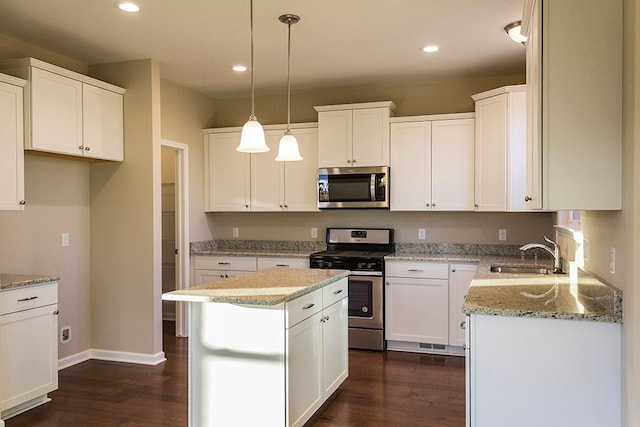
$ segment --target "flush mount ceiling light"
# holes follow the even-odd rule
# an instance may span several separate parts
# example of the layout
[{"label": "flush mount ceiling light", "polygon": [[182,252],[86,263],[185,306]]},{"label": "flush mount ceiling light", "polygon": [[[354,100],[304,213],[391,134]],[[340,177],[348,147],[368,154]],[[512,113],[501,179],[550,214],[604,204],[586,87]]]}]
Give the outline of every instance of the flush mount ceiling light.
[{"label": "flush mount ceiling light", "polygon": [[279,17],[279,21],[288,25],[288,51],[287,86],[287,127],[279,143],[279,149],[277,157],[274,159],[277,161],[298,161],[303,160],[299,152],[298,142],[290,130],[290,67],[291,45],[291,25],[299,22],[300,18],[298,15],[286,14]]},{"label": "flush mount ceiling light", "polygon": [[236,72],[243,72],[247,71],[247,67],[243,65],[236,65],[232,67],[232,70]]},{"label": "flush mount ceiling light", "polygon": [[251,80],[251,114],[248,121],[244,125],[242,130],[240,143],[236,150],[240,152],[249,153],[257,153],[266,152],[270,150],[266,143],[264,131],[262,126],[258,121],[255,115],[254,106],[255,108],[254,66],[253,62],[254,54],[253,31],[253,0],[250,0],[250,29],[251,49],[250,58]]},{"label": "flush mount ceiling light", "polygon": [[517,43],[523,44],[527,41],[527,37],[521,34],[521,21],[517,21],[512,23],[511,23],[504,27],[504,29],[512,40]]},{"label": "flush mount ceiling light", "polygon": [[421,51],[427,53],[431,53],[439,51],[439,47],[435,45],[426,45],[428,46],[423,46],[421,49]]},{"label": "flush mount ceiling light", "polygon": [[116,5],[121,11],[133,13],[138,12],[141,8],[136,4],[132,2],[128,1],[118,1],[120,2],[116,2]]}]

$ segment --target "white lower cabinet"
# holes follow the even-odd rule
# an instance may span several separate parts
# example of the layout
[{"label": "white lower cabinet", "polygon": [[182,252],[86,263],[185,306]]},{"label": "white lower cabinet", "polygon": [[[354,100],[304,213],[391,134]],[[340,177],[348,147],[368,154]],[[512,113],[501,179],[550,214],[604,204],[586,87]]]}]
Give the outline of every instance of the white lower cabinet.
[{"label": "white lower cabinet", "polygon": [[196,426],[212,425],[235,426],[257,425],[270,427],[301,426],[311,417],[348,376],[348,303],[348,278],[343,278],[291,301],[273,306],[253,306],[218,303],[192,303],[190,309],[190,338],[189,342],[190,390],[189,425]]},{"label": "white lower cabinet", "polygon": [[467,363],[467,427],[559,427],[570,426],[595,427],[621,426],[621,324],[582,320],[563,320],[542,318],[498,316],[471,314],[468,320]]},{"label": "white lower cabinet", "polygon": [[455,264],[451,263],[449,267],[449,346],[462,347],[465,343],[466,315],[462,312],[462,308],[471,282],[475,274],[477,264]]},{"label": "white lower cabinet", "polygon": [[58,388],[58,371],[57,316],[58,312],[57,283],[52,282],[41,285],[17,288],[0,292],[0,356],[0,418],[6,419],[51,400],[46,395]]},{"label": "white lower cabinet", "polygon": [[228,256],[195,256],[196,285],[214,282],[225,278],[232,277],[256,271],[257,267],[256,257]]},{"label": "white lower cabinet", "polygon": [[407,261],[388,261],[386,265],[385,288],[385,338],[389,349],[395,349],[395,341],[413,343],[418,343],[417,348],[435,344],[444,346],[448,344],[448,263],[417,262]]}]

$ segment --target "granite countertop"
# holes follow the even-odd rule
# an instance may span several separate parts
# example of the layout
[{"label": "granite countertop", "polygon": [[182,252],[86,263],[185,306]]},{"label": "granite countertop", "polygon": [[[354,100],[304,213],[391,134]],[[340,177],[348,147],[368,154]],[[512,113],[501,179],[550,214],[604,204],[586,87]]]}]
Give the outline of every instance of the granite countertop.
[{"label": "granite countertop", "polygon": [[572,320],[586,320],[622,323],[622,291],[577,268],[565,274],[558,275],[495,273],[490,272],[490,266],[495,263],[517,266],[532,266],[552,268],[552,261],[523,259],[516,257],[483,257],[480,261],[463,307],[463,313],[470,314],[499,315],[505,316],[549,318]]},{"label": "granite countertop", "polygon": [[45,283],[58,281],[60,278],[56,276],[38,275],[14,274],[0,274],[0,291],[8,290],[20,287],[31,286]]},{"label": "granite countertop", "polygon": [[432,253],[397,252],[384,257],[385,261],[402,261],[443,262],[466,263],[479,263],[483,256],[484,255],[470,254],[454,254]]},{"label": "granite countertop", "polygon": [[316,269],[272,268],[185,289],[169,292],[162,295],[163,300],[195,302],[217,302],[247,305],[266,305],[270,306],[289,301],[349,275],[349,270]]}]

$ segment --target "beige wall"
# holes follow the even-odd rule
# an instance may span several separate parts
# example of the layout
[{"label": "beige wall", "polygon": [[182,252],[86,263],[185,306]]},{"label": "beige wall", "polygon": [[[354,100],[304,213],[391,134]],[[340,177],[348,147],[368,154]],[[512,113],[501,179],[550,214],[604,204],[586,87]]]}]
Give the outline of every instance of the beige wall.
[{"label": "beige wall", "polygon": [[[89,349],[91,341],[89,227],[89,163],[81,161],[32,155],[25,155],[25,198],[27,202],[24,211],[8,212],[0,210],[0,271],[4,273],[39,274],[59,276],[59,326],[72,326],[72,341],[66,344],[59,344],[59,355],[61,359]],[[62,247],[61,242],[62,233],[69,233],[69,247]]]},{"label": "beige wall", "polygon": [[160,73],[158,64],[149,59],[123,63],[90,66],[90,75],[128,89],[124,96],[125,133],[125,161],[121,163],[95,163],[91,169],[91,221],[92,345],[93,349],[150,354],[161,352],[161,286],[160,149]]},{"label": "beige wall", "polygon": [[[619,212],[584,212],[583,217],[584,238],[590,241],[590,259],[584,263],[586,268],[622,289],[624,294],[623,350],[623,364],[624,398],[623,405],[624,425],[630,427],[640,425],[640,348],[640,293],[637,288],[640,284],[640,118],[640,68],[637,63],[640,56],[640,0],[624,0],[624,75],[623,128],[623,210]],[[609,272],[610,247],[616,248],[616,266],[615,275]]]}]

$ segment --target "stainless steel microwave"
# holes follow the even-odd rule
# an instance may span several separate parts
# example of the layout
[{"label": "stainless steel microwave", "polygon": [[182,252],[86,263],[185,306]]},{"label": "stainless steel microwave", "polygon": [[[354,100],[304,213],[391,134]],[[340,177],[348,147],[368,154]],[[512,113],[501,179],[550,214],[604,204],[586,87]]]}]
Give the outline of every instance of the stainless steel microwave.
[{"label": "stainless steel microwave", "polygon": [[364,208],[389,209],[389,167],[357,167],[323,168],[318,169],[318,209],[336,209],[340,208],[353,209]]}]

